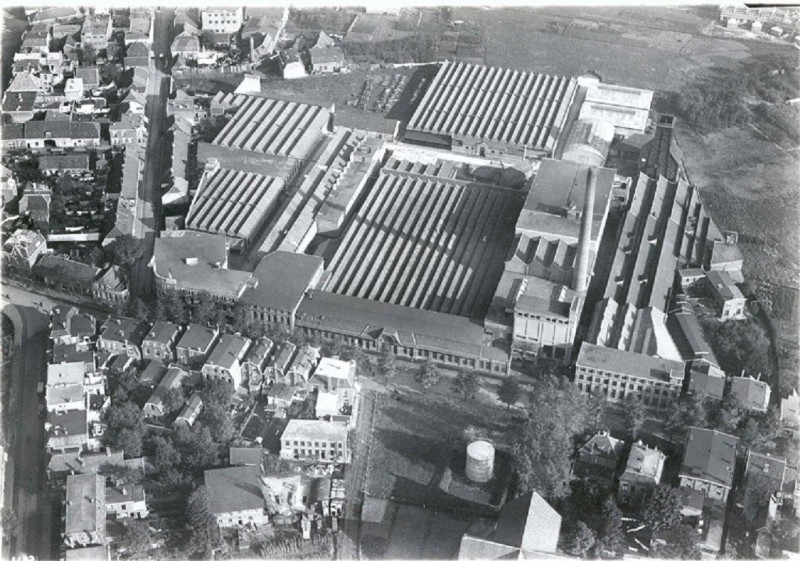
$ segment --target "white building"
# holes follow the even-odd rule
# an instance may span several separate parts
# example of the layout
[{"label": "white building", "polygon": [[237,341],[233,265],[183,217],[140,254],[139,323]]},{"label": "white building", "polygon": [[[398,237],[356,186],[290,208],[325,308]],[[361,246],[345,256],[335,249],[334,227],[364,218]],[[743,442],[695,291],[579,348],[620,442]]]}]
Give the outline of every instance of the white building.
[{"label": "white building", "polygon": [[202,29],[217,33],[228,34],[236,33],[241,27],[243,23],[243,7],[236,8],[230,7],[219,7],[217,8],[208,8],[201,13],[202,23]]},{"label": "white building", "polygon": [[348,431],[346,426],[342,424],[317,420],[307,420],[291,419],[287,425],[281,437],[281,444],[280,457],[286,459],[308,460],[341,463],[347,463],[349,459],[347,436]]}]

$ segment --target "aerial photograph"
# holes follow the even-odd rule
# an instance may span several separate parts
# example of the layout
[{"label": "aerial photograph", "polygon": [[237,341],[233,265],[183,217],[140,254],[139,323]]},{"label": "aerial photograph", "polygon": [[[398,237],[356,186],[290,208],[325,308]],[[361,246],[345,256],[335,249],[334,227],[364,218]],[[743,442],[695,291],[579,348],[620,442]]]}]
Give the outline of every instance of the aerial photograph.
[{"label": "aerial photograph", "polygon": [[220,4],[216,6],[96,4],[3,7],[0,154],[2,265],[0,276],[0,558],[16,561],[236,560],[800,559],[800,6],[617,4],[613,5],[339,4]]}]

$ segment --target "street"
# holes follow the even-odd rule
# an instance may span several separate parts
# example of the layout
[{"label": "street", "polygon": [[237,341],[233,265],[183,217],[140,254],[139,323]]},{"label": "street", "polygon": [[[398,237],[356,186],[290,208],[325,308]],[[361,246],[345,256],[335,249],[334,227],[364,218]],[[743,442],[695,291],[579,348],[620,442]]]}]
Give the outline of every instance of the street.
[{"label": "street", "polygon": [[[6,488],[5,507],[16,513],[20,523],[10,538],[10,556],[27,554],[44,559],[53,558],[54,552],[51,546],[51,530],[52,498],[46,481],[46,462],[44,420],[39,414],[39,397],[36,384],[46,379],[46,353],[49,324],[48,318],[31,306],[29,299],[14,305],[4,305],[3,310],[12,321],[15,331],[14,350],[9,369],[3,375],[11,375],[9,403],[11,419],[15,419],[11,432]],[[42,297],[35,296],[37,302]]]},{"label": "street", "polygon": [[144,254],[132,270],[130,291],[132,298],[140,297],[147,301],[154,297],[152,277],[152,272],[148,266],[153,250],[155,238],[159,228],[160,212],[161,183],[164,167],[170,160],[162,157],[166,147],[163,136],[166,128],[166,103],[169,92],[169,75],[164,73],[165,66],[159,55],[164,54],[164,61],[169,57],[170,35],[174,11],[163,10],[155,12],[153,53],[154,57],[150,62],[150,72],[145,111],[148,121],[148,142],[145,154],[145,166],[144,176],[139,186],[139,203],[136,222],[142,226],[138,237],[143,241]]}]

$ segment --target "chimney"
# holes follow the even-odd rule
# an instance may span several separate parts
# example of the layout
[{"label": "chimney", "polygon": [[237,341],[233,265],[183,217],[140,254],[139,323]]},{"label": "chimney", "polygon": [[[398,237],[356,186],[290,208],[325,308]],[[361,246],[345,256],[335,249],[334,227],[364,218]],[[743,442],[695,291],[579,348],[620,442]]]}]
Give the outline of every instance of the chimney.
[{"label": "chimney", "polygon": [[587,169],[587,182],[581,220],[576,263],[576,268],[573,272],[572,285],[572,289],[581,294],[585,294],[587,290],[589,282],[589,260],[590,250],[589,245],[591,237],[593,210],[595,199],[596,179],[596,170],[590,166]]}]

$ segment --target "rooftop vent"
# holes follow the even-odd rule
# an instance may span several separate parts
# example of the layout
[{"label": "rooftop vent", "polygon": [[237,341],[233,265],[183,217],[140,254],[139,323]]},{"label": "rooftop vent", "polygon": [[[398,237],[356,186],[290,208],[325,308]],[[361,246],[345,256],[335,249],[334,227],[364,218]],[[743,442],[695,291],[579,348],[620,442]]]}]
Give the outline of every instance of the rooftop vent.
[{"label": "rooftop vent", "polygon": [[194,266],[198,265],[199,261],[197,257],[187,257],[185,260],[185,264],[189,266]]}]

